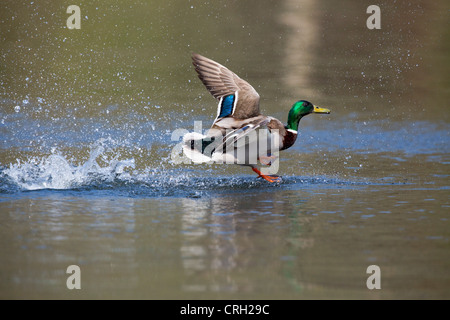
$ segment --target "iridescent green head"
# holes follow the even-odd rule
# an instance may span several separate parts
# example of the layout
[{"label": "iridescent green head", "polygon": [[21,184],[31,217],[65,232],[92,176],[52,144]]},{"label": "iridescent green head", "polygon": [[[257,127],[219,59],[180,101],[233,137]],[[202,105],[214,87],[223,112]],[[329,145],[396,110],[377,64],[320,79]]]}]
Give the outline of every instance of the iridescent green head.
[{"label": "iridescent green head", "polygon": [[289,112],[287,124],[287,129],[292,129],[290,130],[298,131],[298,124],[301,118],[311,113],[330,114],[330,109],[322,108],[315,106],[309,102],[304,100],[300,100],[295,103],[292,107]]}]

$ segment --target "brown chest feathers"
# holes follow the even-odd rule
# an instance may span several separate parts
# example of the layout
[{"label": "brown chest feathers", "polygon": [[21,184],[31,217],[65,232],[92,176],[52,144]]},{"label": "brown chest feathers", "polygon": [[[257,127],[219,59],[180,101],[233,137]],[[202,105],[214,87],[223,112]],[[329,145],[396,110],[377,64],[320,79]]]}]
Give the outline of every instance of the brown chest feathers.
[{"label": "brown chest feathers", "polygon": [[284,137],[281,150],[283,150],[287,149],[292,146],[295,142],[297,138],[298,134],[293,132],[289,130],[286,130],[286,134]]}]

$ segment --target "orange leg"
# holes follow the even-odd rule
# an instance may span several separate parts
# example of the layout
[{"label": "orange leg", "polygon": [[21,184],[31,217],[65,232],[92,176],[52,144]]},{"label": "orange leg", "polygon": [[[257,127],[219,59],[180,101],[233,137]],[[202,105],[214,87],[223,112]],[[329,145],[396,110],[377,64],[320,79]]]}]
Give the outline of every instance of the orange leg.
[{"label": "orange leg", "polygon": [[260,160],[261,164],[266,165],[271,165],[272,161],[276,160],[277,158],[277,156],[274,156],[271,155],[267,156],[259,156],[259,162]]},{"label": "orange leg", "polygon": [[256,173],[258,174],[258,178],[262,178],[271,183],[277,182],[281,182],[281,177],[277,176],[275,176],[263,175],[260,170],[255,167],[252,167],[252,170]]}]

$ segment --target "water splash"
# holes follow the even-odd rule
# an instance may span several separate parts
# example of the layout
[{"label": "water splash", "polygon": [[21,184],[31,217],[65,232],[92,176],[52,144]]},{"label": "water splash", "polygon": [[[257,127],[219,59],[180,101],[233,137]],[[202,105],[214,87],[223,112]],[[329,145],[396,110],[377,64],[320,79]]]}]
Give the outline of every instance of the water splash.
[{"label": "water splash", "polygon": [[[133,158],[124,160],[118,160],[116,156],[109,160],[105,155],[107,148],[108,139],[99,139],[91,148],[88,160],[80,166],[73,165],[62,154],[55,154],[42,158],[34,157],[27,161],[23,162],[19,160],[14,164],[10,164],[10,166],[3,171],[3,175],[8,178],[10,182],[17,185],[21,190],[60,189],[71,189],[91,184],[100,181],[104,182],[113,181],[119,176],[126,178],[130,175],[123,170],[127,167],[134,168],[135,164]],[[106,164],[102,166],[98,163],[100,157]]]},{"label": "water splash", "polygon": [[7,167],[0,167],[0,193],[14,193],[24,191],[47,190],[101,191],[102,196],[105,192],[110,195],[164,197],[188,197],[197,198],[217,193],[239,193],[250,190],[257,192],[281,188],[287,189],[321,185],[325,186],[354,187],[363,186],[374,182],[360,181],[348,181],[333,177],[321,176],[308,177],[284,176],[281,184],[269,184],[253,175],[243,176],[217,176],[214,170],[205,170],[203,166],[197,170],[163,165],[164,161],[155,167],[147,167],[139,170],[135,168],[135,158],[124,158],[118,148],[124,148],[123,143],[118,142],[111,138],[101,138],[91,145],[88,159],[83,163],[76,165],[64,155],[55,151],[50,155],[42,157],[34,157],[24,161],[19,160]]}]

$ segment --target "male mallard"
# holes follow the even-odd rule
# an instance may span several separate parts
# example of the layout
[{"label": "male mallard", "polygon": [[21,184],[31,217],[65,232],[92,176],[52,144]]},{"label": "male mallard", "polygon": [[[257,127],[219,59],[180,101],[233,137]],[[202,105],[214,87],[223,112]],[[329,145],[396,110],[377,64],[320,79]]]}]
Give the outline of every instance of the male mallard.
[{"label": "male mallard", "polygon": [[193,63],[200,79],[212,95],[219,100],[217,115],[210,130],[204,135],[195,132],[186,134],[183,138],[183,151],[193,162],[200,163],[207,162],[232,163],[250,166],[255,173],[269,182],[277,182],[281,179],[277,176],[264,174],[257,168],[257,161],[264,165],[269,165],[277,157],[272,154],[290,147],[295,143],[298,133],[298,125],[301,118],[311,113],[329,114],[330,110],[312,105],[309,101],[302,100],[295,102],[288,114],[287,126],[273,117],[261,115],[259,108],[260,96],[250,84],[222,65],[198,54],[192,54]]}]

